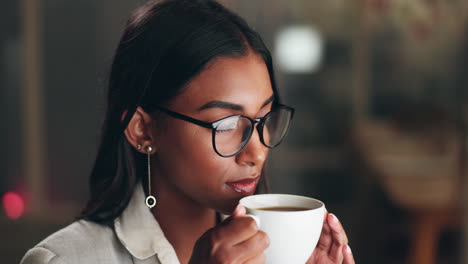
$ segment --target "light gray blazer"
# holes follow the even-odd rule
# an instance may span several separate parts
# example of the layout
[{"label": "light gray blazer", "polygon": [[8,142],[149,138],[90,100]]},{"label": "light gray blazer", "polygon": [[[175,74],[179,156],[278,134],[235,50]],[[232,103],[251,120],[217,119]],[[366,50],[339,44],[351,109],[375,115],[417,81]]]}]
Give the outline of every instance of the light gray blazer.
[{"label": "light gray blazer", "polygon": [[109,264],[133,263],[144,264],[179,264],[175,250],[165,237],[161,228],[145,204],[145,198],[142,186],[139,183],[136,187],[129,204],[120,217],[115,219],[113,228],[108,227],[84,220],[77,221],[53,234],[28,251],[22,259],[21,264],[92,264],[96,263]]}]

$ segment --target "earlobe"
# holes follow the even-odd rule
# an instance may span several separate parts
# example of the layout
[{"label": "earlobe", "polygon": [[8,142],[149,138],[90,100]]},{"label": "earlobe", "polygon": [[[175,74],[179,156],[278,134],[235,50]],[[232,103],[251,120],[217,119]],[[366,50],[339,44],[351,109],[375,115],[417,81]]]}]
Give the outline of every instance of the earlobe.
[{"label": "earlobe", "polygon": [[141,107],[138,107],[136,111],[133,115],[131,119],[124,132],[126,138],[129,143],[137,150],[142,153],[146,154],[145,146],[152,146],[154,152],[155,150],[151,128],[151,124],[152,120],[151,116],[146,113]]}]

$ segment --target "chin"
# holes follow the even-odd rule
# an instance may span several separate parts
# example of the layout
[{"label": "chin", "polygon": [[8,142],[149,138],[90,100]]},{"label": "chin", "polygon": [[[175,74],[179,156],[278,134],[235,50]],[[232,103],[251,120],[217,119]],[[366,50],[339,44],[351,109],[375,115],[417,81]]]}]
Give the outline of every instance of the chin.
[{"label": "chin", "polygon": [[226,201],[223,205],[217,206],[218,207],[214,209],[224,215],[231,215],[237,206],[239,202],[239,199],[234,199]]}]

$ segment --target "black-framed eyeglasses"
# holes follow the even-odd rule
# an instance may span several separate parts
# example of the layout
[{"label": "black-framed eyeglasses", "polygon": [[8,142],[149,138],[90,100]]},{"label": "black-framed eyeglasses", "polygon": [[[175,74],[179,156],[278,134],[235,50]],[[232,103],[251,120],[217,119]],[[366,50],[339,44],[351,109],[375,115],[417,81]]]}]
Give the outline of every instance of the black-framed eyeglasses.
[{"label": "black-framed eyeglasses", "polygon": [[277,104],[273,109],[263,117],[254,119],[243,115],[235,115],[226,117],[213,122],[207,122],[196,119],[158,106],[156,109],[174,118],[189,122],[199,126],[207,128],[212,130],[212,142],[215,152],[222,157],[231,157],[240,153],[247,145],[253,133],[255,125],[258,123],[257,128],[261,143],[268,148],[273,148],[279,145],[287,133],[290,123],[294,115],[294,108],[285,105]]}]

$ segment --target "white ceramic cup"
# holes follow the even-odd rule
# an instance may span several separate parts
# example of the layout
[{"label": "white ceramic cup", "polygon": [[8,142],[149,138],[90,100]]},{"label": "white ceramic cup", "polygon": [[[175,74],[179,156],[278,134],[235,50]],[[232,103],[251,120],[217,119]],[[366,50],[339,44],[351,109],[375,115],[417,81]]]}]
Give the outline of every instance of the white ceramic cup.
[{"label": "white ceramic cup", "polygon": [[[260,230],[264,231],[268,236],[270,240],[270,246],[265,250],[266,260],[266,264],[304,264],[312,254],[316,246],[320,236],[323,224],[325,213],[325,206],[323,202],[312,198],[297,195],[277,194],[259,194],[245,197],[240,200],[240,204],[246,207],[248,216],[252,217],[256,220]],[[286,211],[263,210],[259,209],[269,207],[300,207],[308,209],[297,211]]]}]

